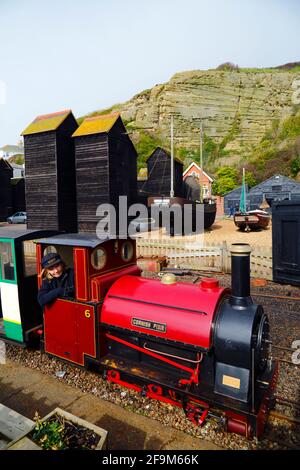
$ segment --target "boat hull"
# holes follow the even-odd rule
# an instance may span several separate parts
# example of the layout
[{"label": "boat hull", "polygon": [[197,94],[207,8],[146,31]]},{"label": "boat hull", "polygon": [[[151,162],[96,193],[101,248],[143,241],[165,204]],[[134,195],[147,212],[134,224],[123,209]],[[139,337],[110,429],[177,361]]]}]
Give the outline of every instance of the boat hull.
[{"label": "boat hull", "polygon": [[251,211],[244,214],[238,211],[234,216],[234,222],[237,227],[241,230],[258,230],[265,229],[268,227],[270,220],[270,215],[267,213],[263,213],[263,211],[258,212],[254,211]]},{"label": "boat hull", "polygon": [[[215,221],[216,213],[217,210],[216,203],[212,202],[208,202],[200,203],[188,200],[184,198],[178,197],[172,197],[174,198],[166,197],[148,197],[148,205],[149,209],[152,205],[163,208],[164,207],[170,207],[174,204],[178,204],[183,208],[186,204],[192,208],[193,218],[194,219],[196,212],[196,208],[203,205],[204,219],[204,229],[207,229],[211,227]],[[162,226],[160,219],[159,221],[159,226]]]}]

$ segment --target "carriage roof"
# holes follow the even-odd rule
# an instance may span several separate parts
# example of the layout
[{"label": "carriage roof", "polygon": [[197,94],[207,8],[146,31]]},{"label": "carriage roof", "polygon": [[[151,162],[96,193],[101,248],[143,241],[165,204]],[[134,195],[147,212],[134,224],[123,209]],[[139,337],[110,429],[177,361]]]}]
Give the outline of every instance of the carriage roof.
[{"label": "carriage roof", "polygon": [[42,236],[47,236],[47,231],[49,235],[53,234],[54,231],[48,230],[49,231],[44,230],[30,229],[19,228],[7,226],[8,227],[1,227],[0,230],[0,239],[3,238],[16,240],[19,239],[24,239],[22,240],[38,238]]}]

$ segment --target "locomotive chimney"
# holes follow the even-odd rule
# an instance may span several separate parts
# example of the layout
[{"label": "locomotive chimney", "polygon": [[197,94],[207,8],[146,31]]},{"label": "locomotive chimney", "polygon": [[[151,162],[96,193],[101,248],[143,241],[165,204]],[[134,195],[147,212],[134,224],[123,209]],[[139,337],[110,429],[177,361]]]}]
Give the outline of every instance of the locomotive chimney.
[{"label": "locomotive chimney", "polygon": [[252,302],[250,295],[250,258],[251,248],[249,244],[241,243],[236,243],[231,245],[230,252],[231,250],[231,286],[232,290],[231,297],[231,303],[237,305],[246,305]]}]

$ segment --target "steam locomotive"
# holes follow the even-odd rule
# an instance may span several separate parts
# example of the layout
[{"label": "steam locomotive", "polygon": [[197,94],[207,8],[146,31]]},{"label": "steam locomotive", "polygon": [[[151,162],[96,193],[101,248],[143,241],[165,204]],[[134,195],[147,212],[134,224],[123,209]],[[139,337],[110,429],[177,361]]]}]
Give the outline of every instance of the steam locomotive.
[{"label": "steam locomotive", "polygon": [[[232,244],[232,290],[221,287],[215,278],[202,279],[199,285],[177,282],[174,275],[167,273],[159,280],[142,278],[136,263],[135,240],[102,240],[90,234],[59,234],[41,237],[41,232],[15,233],[11,240],[8,228],[3,238],[4,227],[0,233],[2,307],[4,318],[3,339],[25,346],[40,339],[41,347],[47,354],[81,367],[91,368],[101,373],[107,380],[135,390],[145,396],[181,407],[193,424],[202,425],[211,415],[219,419],[228,432],[259,437],[263,434],[278,374],[277,365],[271,358],[269,324],[261,306],[254,303],[250,295],[250,247],[246,244]],[[41,257],[50,252],[57,252],[66,263],[74,268],[76,289],[75,298],[60,298],[45,307],[43,317],[35,303],[37,290],[35,269],[40,275]],[[34,238],[36,243],[36,260],[28,256],[28,249],[18,250],[20,243],[32,243]],[[8,260],[7,253],[7,244],[11,247],[12,256]]]},{"label": "steam locomotive", "polygon": [[[195,425],[201,425],[210,417],[217,418],[227,431],[247,436],[262,436],[270,408],[278,374],[278,367],[271,357],[269,323],[261,305],[255,304],[250,295],[250,247],[246,244],[232,244],[232,288],[222,288],[216,279],[204,278],[198,285],[178,282],[172,273],[164,274],[160,280],[142,278],[136,262],[136,243],[134,239],[111,238],[106,235],[99,239],[95,234],[96,208],[100,201],[114,203],[118,194],[126,194],[136,202],[136,153],[119,116],[115,114],[87,119],[79,127],[70,110],[38,117],[24,132],[26,168],[26,196],[28,228],[16,230],[10,227],[0,228],[0,283],[2,310],[0,321],[0,339],[25,347],[30,344],[38,344],[49,355],[80,367],[93,368],[109,381],[135,390],[145,396],[180,407]],[[59,298],[45,307],[43,313],[37,302],[37,291],[41,281],[41,258],[51,252],[58,253],[66,265],[74,269],[75,287],[74,298]]]}]

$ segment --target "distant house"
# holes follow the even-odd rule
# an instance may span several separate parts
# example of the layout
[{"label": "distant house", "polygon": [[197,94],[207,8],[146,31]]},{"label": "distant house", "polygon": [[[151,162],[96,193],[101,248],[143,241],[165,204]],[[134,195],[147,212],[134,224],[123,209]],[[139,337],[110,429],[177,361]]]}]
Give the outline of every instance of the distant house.
[{"label": "distant house", "polygon": [[25,165],[19,165],[14,163],[10,163],[11,166],[13,170],[13,178],[24,178],[25,176]]},{"label": "distant house", "polygon": [[[212,184],[214,180],[212,176],[208,173],[203,170],[201,172],[201,167],[194,162],[192,162],[187,169],[183,172],[183,180],[188,184],[195,186],[195,179],[197,179],[199,188],[201,184],[203,188],[203,198],[207,198],[211,197],[212,193]],[[193,178],[188,177],[194,177]],[[199,191],[200,193],[200,188]]]},{"label": "distant house", "polygon": [[1,151],[0,157],[7,159],[13,156],[18,155],[24,155],[24,150],[23,146],[19,145],[6,145],[0,148],[0,153]]},{"label": "distant house", "polygon": [[[265,200],[270,206],[273,201],[292,200],[300,197],[300,183],[298,183],[292,179],[279,174],[280,175],[275,175],[260,183],[249,190],[247,189],[247,206],[248,210],[252,210],[260,208],[260,207]],[[230,207],[238,208],[241,194],[241,186],[228,193],[224,196],[224,210],[226,214],[230,214]]]},{"label": "distant house", "polygon": [[294,180],[285,176],[279,174],[271,177],[259,184],[251,188],[249,196],[250,196],[250,205],[252,210],[260,206],[265,199],[270,206],[273,201],[292,200],[300,197],[300,184]]}]

